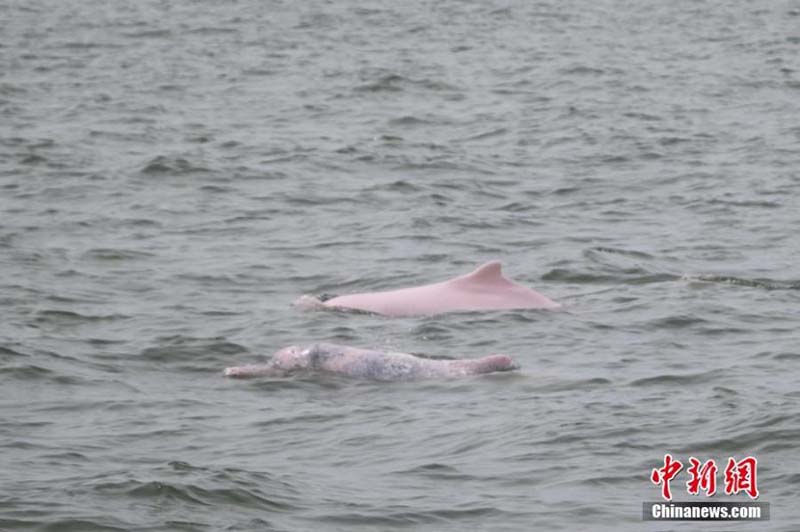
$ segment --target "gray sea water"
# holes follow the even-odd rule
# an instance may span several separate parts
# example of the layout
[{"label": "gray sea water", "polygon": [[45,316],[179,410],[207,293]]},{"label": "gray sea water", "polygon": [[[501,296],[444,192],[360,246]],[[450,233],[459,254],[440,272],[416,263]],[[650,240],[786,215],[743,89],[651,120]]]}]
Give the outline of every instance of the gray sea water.
[{"label": "gray sea water", "polygon": [[[800,352],[798,328],[800,301],[800,4],[796,1],[458,1],[106,1],[0,0],[0,529],[53,531],[382,530],[800,530]],[[320,341],[454,357],[509,353],[523,365],[522,372],[455,381],[386,384],[315,375],[233,382],[221,376],[224,366],[260,362],[283,345]],[[290,305],[300,294],[387,289],[447,279],[490,259],[502,259],[508,276],[564,304],[564,310],[475,313],[404,319],[297,310]],[[660,500],[660,488],[648,480],[667,452],[680,459],[716,459],[721,471],[727,458],[757,457],[759,501],[771,503],[771,521],[763,523],[643,523],[641,502]],[[685,470],[671,485],[677,499],[688,499]],[[750,500],[718,493],[711,501]]]}]

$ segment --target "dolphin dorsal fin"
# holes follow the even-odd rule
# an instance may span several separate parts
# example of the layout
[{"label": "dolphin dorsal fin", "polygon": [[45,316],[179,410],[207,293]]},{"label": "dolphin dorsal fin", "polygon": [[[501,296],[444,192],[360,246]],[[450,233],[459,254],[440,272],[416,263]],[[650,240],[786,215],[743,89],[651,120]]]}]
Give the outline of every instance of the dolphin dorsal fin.
[{"label": "dolphin dorsal fin", "polygon": [[506,281],[502,274],[502,265],[500,261],[495,260],[486,263],[480,266],[475,270],[462,278],[463,280],[478,283],[488,283],[502,281]]}]

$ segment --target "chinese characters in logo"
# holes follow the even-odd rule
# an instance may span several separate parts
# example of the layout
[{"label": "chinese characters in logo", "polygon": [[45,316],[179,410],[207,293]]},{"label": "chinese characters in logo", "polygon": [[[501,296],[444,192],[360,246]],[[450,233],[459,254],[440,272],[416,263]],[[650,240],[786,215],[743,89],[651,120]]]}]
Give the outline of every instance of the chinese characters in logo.
[{"label": "chinese characters in logo", "polygon": [[747,493],[751,499],[756,499],[759,494],[757,487],[757,462],[756,458],[748,456],[737,463],[732,457],[728,459],[728,463],[725,470],[725,493],[731,495],[743,491]]},{"label": "chinese characters in logo", "polygon": [[[737,461],[730,456],[724,471],[725,494],[734,495],[740,492],[744,492],[752,499],[756,499],[759,495],[757,484],[757,460],[752,455]],[[702,462],[693,456],[689,458],[690,465],[686,470],[690,477],[686,484],[688,493],[692,495],[699,495],[702,490],[708,498],[716,494],[717,484],[717,465],[713,459]],[[651,481],[655,484],[661,486],[662,496],[665,500],[672,500],[672,494],[670,484],[683,468],[682,461],[673,458],[668,452],[664,457],[664,463],[662,467],[652,470]]]}]

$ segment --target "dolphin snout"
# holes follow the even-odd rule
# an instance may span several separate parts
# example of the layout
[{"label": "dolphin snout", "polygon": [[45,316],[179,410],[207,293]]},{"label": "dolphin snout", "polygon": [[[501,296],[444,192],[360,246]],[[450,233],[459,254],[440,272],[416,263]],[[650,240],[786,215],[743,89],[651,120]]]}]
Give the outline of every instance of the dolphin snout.
[{"label": "dolphin snout", "polygon": [[223,373],[226,377],[237,378],[245,378],[271,375],[275,373],[270,364],[265,364],[263,365],[250,365],[229,367],[224,370]]}]

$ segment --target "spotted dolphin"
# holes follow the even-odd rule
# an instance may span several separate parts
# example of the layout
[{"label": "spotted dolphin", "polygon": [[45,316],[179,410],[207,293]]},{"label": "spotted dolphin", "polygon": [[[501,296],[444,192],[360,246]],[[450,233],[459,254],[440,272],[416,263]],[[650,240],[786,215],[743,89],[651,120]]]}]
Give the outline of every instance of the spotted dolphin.
[{"label": "spotted dolphin", "polygon": [[224,374],[230,377],[286,376],[299,371],[312,371],[336,374],[362,379],[382,381],[406,381],[441,378],[453,378],[520,369],[518,365],[507,355],[496,354],[476,359],[430,359],[400,352],[386,352],[334,344],[320,343],[309,347],[289,346],[277,351],[268,363],[260,365],[238,366],[225,369]]}]

